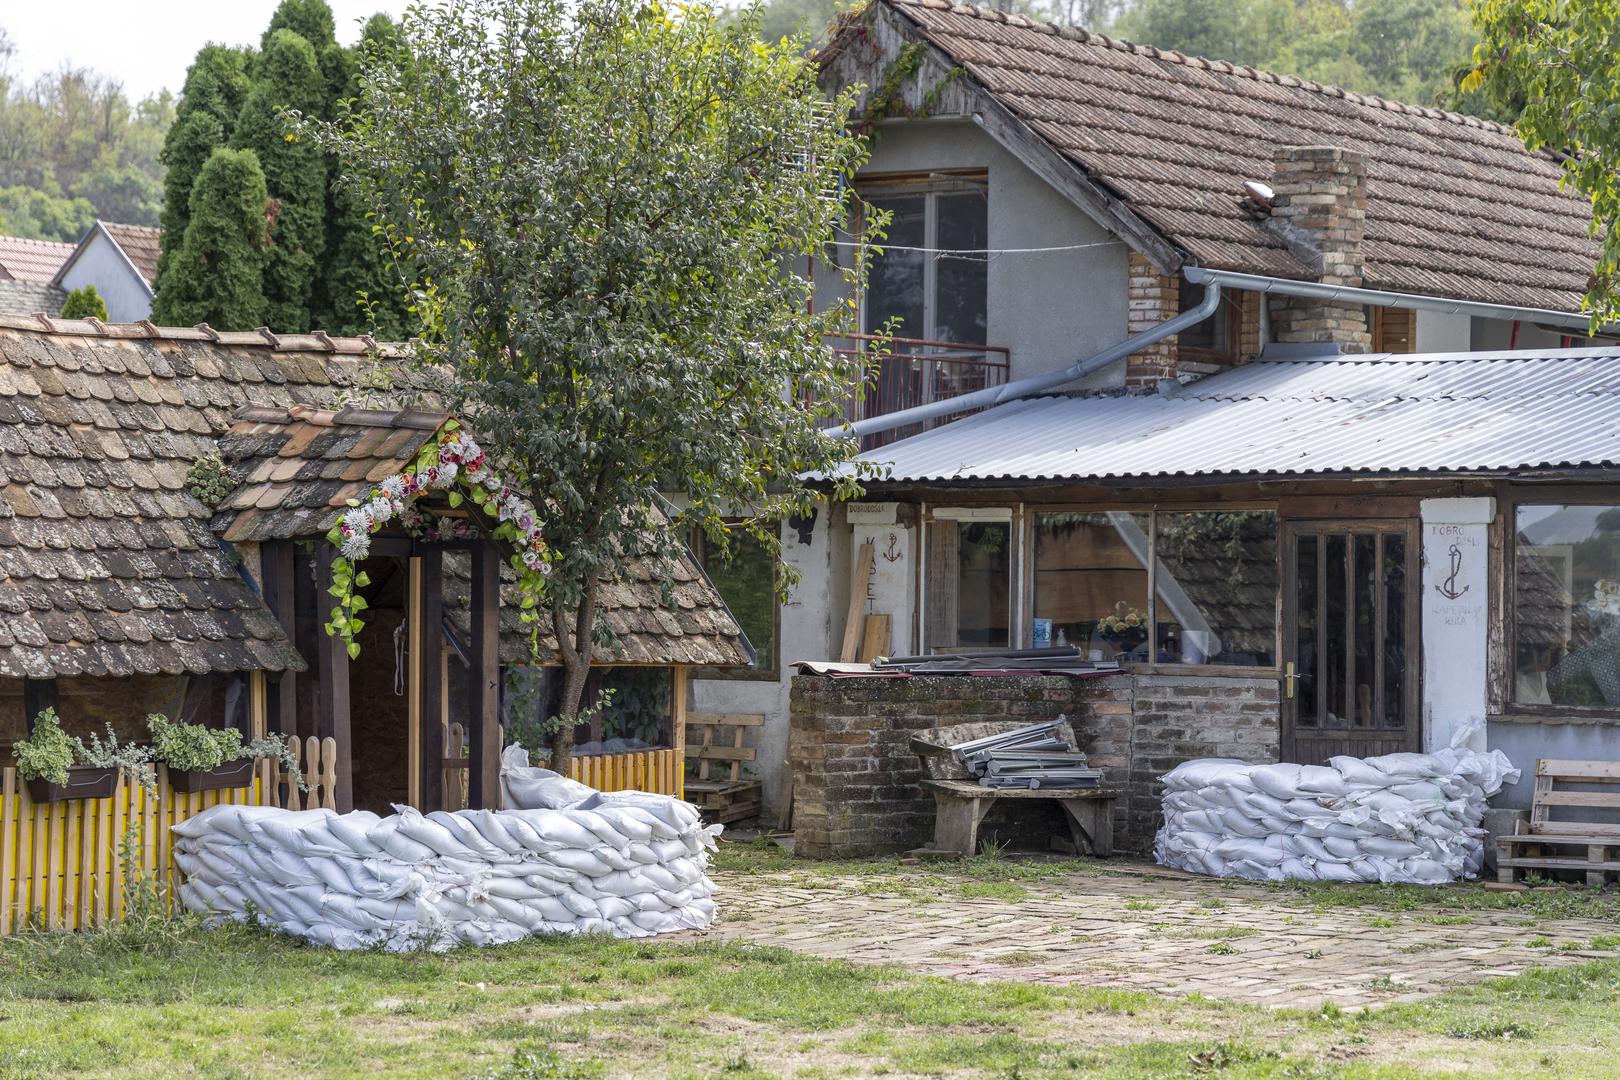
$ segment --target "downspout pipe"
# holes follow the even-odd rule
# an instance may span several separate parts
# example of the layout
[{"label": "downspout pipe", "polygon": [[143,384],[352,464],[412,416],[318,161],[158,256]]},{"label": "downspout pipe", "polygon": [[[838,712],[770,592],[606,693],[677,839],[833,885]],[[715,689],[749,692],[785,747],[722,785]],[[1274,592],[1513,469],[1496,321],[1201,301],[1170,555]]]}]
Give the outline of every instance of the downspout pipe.
[{"label": "downspout pipe", "polygon": [[1427,311],[1488,319],[1521,321],[1577,328],[1591,334],[1590,319],[1585,315],[1557,310],[1466,301],[1423,295],[1335,285],[1189,266],[1184,266],[1181,273],[1189,283],[1208,286],[1224,286],[1257,293],[1284,295],[1332,302]]},{"label": "downspout pipe", "polygon": [[1220,302],[1222,286],[1217,281],[1205,284],[1203,297],[1196,306],[1156,325],[1142,333],[1111,346],[1060,371],[1034,376],[967,394],[824,430],[830,435],[842,437],[861,437],[968,411],[986,408],[1046,391],[1078,380],[1136,352],[1203,321],[1215,313]]}]

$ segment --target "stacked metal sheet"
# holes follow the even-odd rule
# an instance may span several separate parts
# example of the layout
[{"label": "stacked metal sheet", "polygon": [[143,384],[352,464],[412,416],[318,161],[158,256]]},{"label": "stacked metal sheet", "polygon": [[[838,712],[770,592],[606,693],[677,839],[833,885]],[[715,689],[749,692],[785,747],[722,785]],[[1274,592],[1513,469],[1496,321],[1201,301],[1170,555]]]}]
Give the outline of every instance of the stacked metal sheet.
[{"label": "stacked metal sheet", "polygon": [[952,746],[960,762],[977,778],[980,786],[999,789],[1094,788],[1100,785],[1101,771],[1088,767],[1086,755],[1070,748],[1059,734],[1067,719],[1061,715],[1057,720],[1033,725]]}]

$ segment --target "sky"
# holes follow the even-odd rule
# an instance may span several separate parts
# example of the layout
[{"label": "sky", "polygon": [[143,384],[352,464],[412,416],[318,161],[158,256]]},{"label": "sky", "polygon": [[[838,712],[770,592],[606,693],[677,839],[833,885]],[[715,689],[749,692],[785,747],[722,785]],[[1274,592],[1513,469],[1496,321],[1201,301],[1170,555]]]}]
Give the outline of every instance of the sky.
[{"label": "sky", "polygon": [[[94,69],[121,82],[132,101],[168,88],[178,95],[186,70],[199,48],[210,42],[256,45],[279,0],[0,0],[0,24],[17,49],[11,65],[26,81],[67,64]],[[408,0],[327,0],[334,13],[338,39],[347,44],[357,40],[361,21],[380,10],[398,17]]]}]

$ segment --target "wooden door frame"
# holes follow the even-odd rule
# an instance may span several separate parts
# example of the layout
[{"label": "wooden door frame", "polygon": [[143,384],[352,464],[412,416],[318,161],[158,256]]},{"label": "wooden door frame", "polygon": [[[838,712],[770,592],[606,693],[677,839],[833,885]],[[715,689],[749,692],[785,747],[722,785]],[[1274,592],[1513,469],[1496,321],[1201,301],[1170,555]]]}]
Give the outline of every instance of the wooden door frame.
[{"label": "wooden door frame", "polygon": [[[1406,666],[1409,677],[1405,692],[1407,742],[1412,750],[1422,750],[1422,639],[1421,635],[1422,581],[1421,521],[1418,517],[1286,519],[1279,521],[1279,552],[1281,563],[1282,620],[1279,664],[1286,673],[1292,663],[1298,673],[1298,540],[1301,535],[1346,535],[1370,532],[1403,534],[1406,545],[1407,590],[1405,618]],[[1298,683],[1285,675],[1279,710],[1279,753],[1282,761],[1297,761],[1297,696],[1290,691]],[[1353,641],[1345,644],[1350,653],[1346,679],[1353,679]],[[1318,679],[1326,667],[1318,657]],[[1377,640],[1382,647],[1382,633]]]}]

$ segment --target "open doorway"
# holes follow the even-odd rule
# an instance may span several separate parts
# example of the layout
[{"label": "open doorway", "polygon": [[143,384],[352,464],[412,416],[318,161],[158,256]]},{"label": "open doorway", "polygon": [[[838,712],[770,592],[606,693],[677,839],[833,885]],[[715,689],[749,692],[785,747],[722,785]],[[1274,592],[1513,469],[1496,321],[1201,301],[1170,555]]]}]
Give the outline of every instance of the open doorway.
[{"label": "open doorway", "polygon": [[371,558],[365,565],[371,583],[359,591],[368,605],[362,614],[365,624],[357,638],[361,650],[349,669],[350,717],[353,760],[352,779],[355,809],[387,814],[393,805],[409,802],[409,738],[408,681],[410,673],[405,647],[405,631],[408,576],[403,558]]}]

